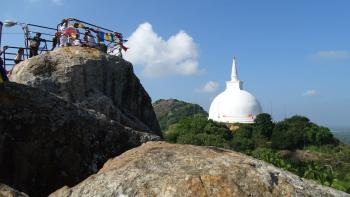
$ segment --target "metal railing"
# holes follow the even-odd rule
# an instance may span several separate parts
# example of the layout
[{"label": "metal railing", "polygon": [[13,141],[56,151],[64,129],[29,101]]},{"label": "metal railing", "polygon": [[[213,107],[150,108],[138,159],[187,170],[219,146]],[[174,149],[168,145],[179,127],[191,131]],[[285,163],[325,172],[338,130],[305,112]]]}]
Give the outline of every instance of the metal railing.
[{"label": "metal railing", "polygon": [[[39,47],[38,54],[49,51],[50,47],[52,47],[52,38],[58,30],[55,28],[32,24],[21,24],[24,36],[24,46],[13,46],[7,45],[3,47],[1,52],[0,53],[0,57],[2,58],[3,62],[3,67],[4,67],[6,71],[10,71],[13,67],[15,64],[15,59],[17,55],[18,49],[23,48],[24,51],[21,58],[21,62],[22,61],[29,58],[30,50],[29,45],[31,40],[34,36],[35,34],[40,33],[41,35],[41,43]],[[1,38],[1,29],[0,27],[0,40]],[[0,22],[0,26],[4,23]]]},{"label": "metal railing", "polygon": [[[6,71],[10,71],[13,67],[15,64],[15,62],[18,50],[21,48],[25,49],[20,59],[20,61],[25,61],[23,60],[28,59],[29,55],[28,52],[29,48],[18,47],[12,46],[4,46],[2,51],[0,54],[1,59],[2,57],[3,63],[3,67],[4,67]],[[39,54],[43,53],[44,52],[51,51],[45,48],[47,48],[45,44],[45,46],[41,48],[39,48]]]},{"label": "metal railing", "polygon": [[[41,44],[38,51],[39,54],[49,51],[53,48],[53,39],[56,35],[63,23],[58,24],[55,28],[40,25],[21,23],[16,23],[21,25],[23,31],[24,37],[24,46],[10,46],[8,45],[4,46],[2,51],[0,51],[0,56],[3,59],[4,67],[7,71],[11,70],[15,64],[18,49],[23,48],[24,52],[21,58],[22,61],[29,58],[30,50],[30,42],[36,33],[41,33]],[[124,42],[128,40],[123,40],[121,34],[112,30],[102,27],[86,22],[73,18],[66,19],[68,22],[68,26],[76,29],[79,35],[85,35],[86,31],[92,31],[95,35],[91,34],[87,35],[97,40],[96,44],[103,44],[107,47],[112,44],[116,44]],[[0,48],[1,46],[1,31],[3,23],[0,21]]]},{"label": "metal railing", "polygon": [[2,35],[2,30],[3,24],[0,20],[0,47],[1,49]]},{"label": "metal railing", "polygon": [[40,49],[38,50],[40,51],[39,54],[43,52],[44,51],[48,51],[50,45],[52,48],[52,39],[57,31],[57,29],[55,28],[48,27],[44,26],[31,24],[27,24],[28,29],[30,29],[30,30],[27,34],[25,31],[25,42],[26,58],[30,57],[29,56],[29,52],[28,54],[30,40],[34,37],[34,34],[40,33],[41,35],[41,39],[44,44],[44,46]]}]

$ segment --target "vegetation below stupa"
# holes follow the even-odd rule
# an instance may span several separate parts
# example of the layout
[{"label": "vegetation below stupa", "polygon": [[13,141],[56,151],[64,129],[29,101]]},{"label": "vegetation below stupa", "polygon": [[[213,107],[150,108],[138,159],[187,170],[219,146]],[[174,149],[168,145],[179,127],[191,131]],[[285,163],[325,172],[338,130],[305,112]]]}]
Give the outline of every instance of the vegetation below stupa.
[{"label": "vegetation below stupa", "polygon": [[[302,177],[315,180],[324,185],[330,186],[343,191],[350,192],[350,145],[341,143],[338,139],[333,136],[329,129],[310,122],[308,118],[301,116],[294,116],[279,122],[273,122],[269,114],[260,114],[256,119],[254,124],[237,124],[229,126],[225,124],[215,122],[208,119],[205,113],[196,114],[184,112],[184,108],[177,108],[175,107],[171,109],[179,114],[187,114],[181,117],[177,117],[178,121],[170,125],[167,125],[167,129],[163,132],[167,142],[183,144],[191,144],[203,146],[213,146],[226,148],[241,152],[273,164],[276,166],[294,173]],[[163,122],[167,122],[166,117],[172,117],[164,112],[161,117]],[[186,104],[192,106],[195,104]],[[160,100],[163,102],[167,100]]]}]

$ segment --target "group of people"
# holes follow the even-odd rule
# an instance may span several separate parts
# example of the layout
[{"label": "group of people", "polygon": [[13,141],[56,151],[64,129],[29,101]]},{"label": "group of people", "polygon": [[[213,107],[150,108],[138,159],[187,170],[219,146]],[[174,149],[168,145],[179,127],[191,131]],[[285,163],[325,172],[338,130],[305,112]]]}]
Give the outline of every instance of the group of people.
[{"label": "group of people", "polygon": [[[56,32],[52,39],[52,46],[51,50],[53,50],[57,47],[80,46],[86,47],[97,48],[106,53],[118,56],[120,58],[122,58],[122,50],[126,51],[128,48],[123,44],[128,40],[124,40],[123,35],[117,32],[108,32],[106,33],[97,28],[97,29],[86,27],[83,23],[75,22],[74,24],[70,24],[74,19],[69,18],[67,19],[63,19]],[[34,37],[28,38],[29,58],[38,55],[40,44],[44,41],[46,45],[46,40],[41,38],[42,33],[36,33]],[[4,63],[0,56],[0,83],[8,80],[6,71],[4,67]],[[17,64],[24,60],[24,48],[19,48],[16,55],[14,59],[14,63]],[[85,33],[82,33],[78,30],[81,30]],[[110,44],[106,45],[105,41]],[[79,38],[83,35],[82,39]]]},{"label": "group of people", "polygon": [[[58,28],[58,30],[55,34],[52,39],[52,46],[51,50],[53,50],[57,47],[77,46],[81,46],[94,48],[98,48],[102,51],[106,53],[112,54],[122,58],[122,50],[126,51],[128,48],[123,44],[128,40],[124,40],[123,36],[120,32],[106,33],[98,29],[94,29],[86,26],[82,23],[76,22],[73,24],[69,23],[75,19],[67,18],[69,19],[63,19],[61,23]],[[46,40],[41,38],[41,33],[37,33],[33,38],[29,38],[29,50],[30,52],[29,57],[32,57],[38,55],[39,47],[42,41]],[[84,33],[80,33],[79,29],[85,31]],[[110,42],[107,46],[104,41]],[[79,36],[83,35],[82,40]],[[18,54],[20,54],[22,51],[18,51]]]},{"label": "group of people", "polygon": [[[87,27],[83,24],[77,22],[72,25],[70,23],[71,19],[63,19],[59,27],[52,40],[52,51],[57,47],[76,46],[81,46],[94,48],[98,48],[102,51],[106,53],[116,54],[122,59],[122,50],[127,50],[128,48],[124,46],[124,42],[128,40],[124,40],[122,34],[117,32],[111,33],[107,33],[103,32],[98,29],[94,29],[89,27]],[[84,33],[80,33],[79,28],[85,31]],[[107,46],[104,41],[111,42]],[[80,39],[80,35],[84,35],[82,39]],[[117,50],[117,53],[114,51]]]}]

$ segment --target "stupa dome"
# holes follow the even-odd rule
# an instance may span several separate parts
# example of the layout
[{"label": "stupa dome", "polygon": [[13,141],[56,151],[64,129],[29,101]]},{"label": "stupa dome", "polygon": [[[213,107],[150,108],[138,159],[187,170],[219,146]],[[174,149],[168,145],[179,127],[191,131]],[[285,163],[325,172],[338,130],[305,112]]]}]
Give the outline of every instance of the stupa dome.
[{"label": "stupa dome", "polygon": [[262,110],[258,100],[250,93],[243,89],[243,82],[239,81],[238,78],[235,57],[233,60],[232,68],[231,81],[227,81],[226,84],[227,86],[225,91],[216,96],[211,105],[209,111],[209,119],[220,122],[229,123],[253,123],[255,118],[258,114],[262,113]]}]

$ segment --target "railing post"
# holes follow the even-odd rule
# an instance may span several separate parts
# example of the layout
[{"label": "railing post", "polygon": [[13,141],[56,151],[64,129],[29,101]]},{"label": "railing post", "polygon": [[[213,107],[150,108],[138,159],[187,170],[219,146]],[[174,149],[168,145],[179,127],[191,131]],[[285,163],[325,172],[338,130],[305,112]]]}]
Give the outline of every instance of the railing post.
[{"label": "railing post", "polygon": [[6,51],[7,49],[4,45],[3,50],[3,64],[5,71],[7,71],[6,66]]},{"label": "railing post", "polygon": [[2,30],[3,24],[0,20],[0,48],[1,50],[1,45],[2,41],[1,43],[2,39]]}]

